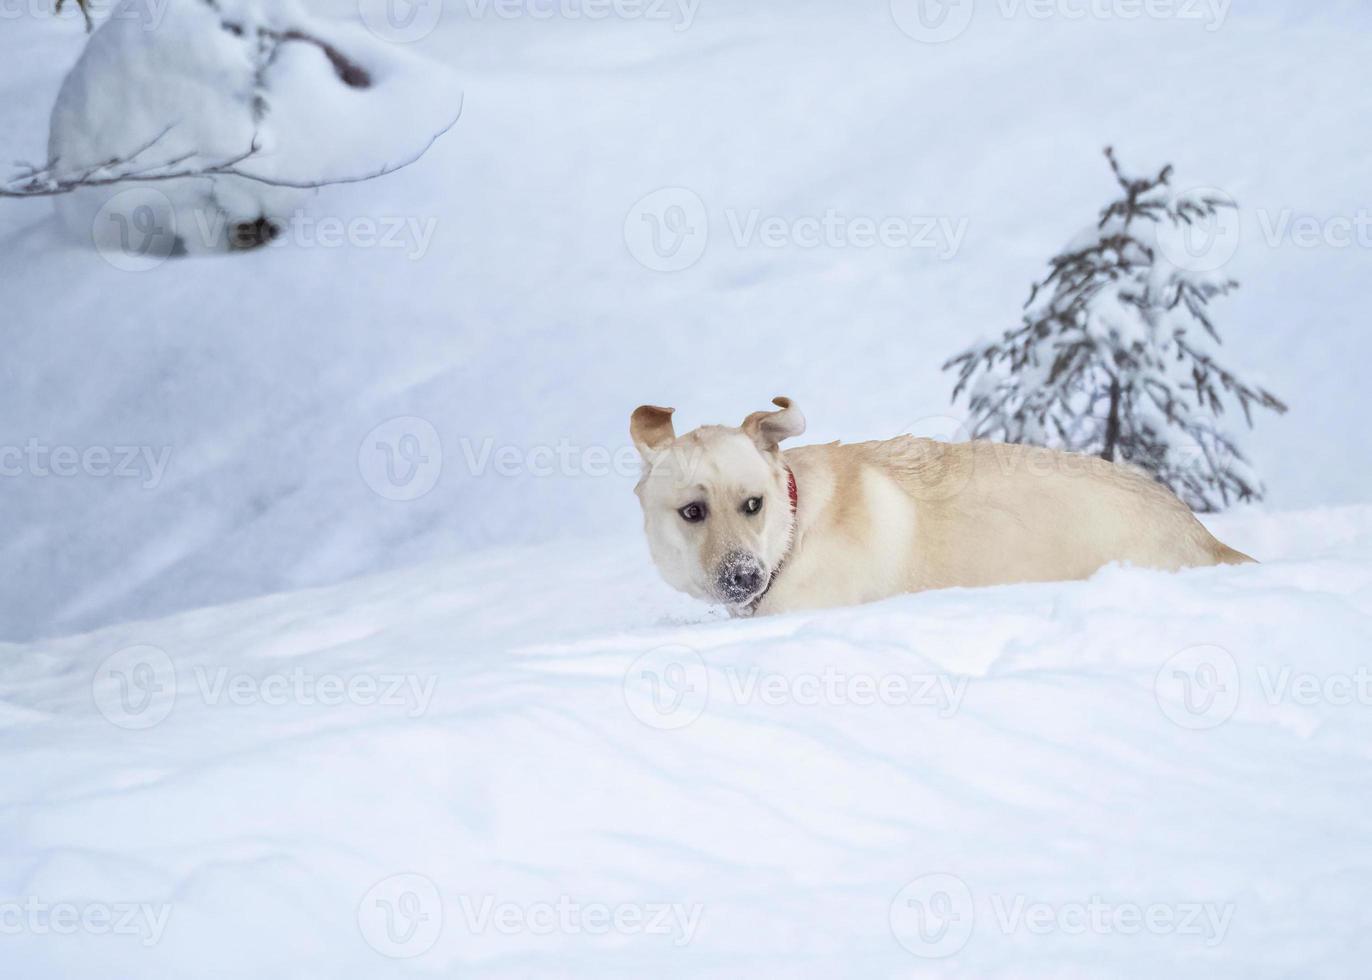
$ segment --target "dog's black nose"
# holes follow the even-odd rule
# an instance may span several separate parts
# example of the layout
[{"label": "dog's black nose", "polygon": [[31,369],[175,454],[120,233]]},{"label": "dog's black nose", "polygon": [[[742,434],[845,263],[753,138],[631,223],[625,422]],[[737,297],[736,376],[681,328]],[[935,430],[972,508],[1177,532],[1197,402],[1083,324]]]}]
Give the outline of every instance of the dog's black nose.
[{"label": "dog's black nose", "polygon": [[727,602],[738,602],[751,598],[760,588],[763,582],[763,568],[755,557],[743,552],[731,552],[721,561],[717,581],[718,590]]}]

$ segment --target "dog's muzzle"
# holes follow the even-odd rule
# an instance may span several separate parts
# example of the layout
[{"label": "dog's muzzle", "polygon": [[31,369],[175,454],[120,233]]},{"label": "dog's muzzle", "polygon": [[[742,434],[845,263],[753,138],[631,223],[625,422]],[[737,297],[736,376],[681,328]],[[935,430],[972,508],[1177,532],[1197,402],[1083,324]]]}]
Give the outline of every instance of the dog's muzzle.
[{"label": "dog's muzzle", "polygon": [[740,604],[751,600],[762,588],[766,580],[765,570],[760,562],[753,555],[743,552],[731,552],[724,557],[720,564],[716,580],[716,591],[729,604]]}]

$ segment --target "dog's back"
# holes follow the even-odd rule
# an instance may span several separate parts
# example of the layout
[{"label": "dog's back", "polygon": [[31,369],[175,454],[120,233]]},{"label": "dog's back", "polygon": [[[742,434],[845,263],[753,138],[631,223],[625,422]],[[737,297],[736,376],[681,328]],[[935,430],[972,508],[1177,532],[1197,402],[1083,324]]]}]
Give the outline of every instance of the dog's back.
[{"label": "dog's back", "polygon": [[[815,513],[814,533],[835,533],[850,541],[879,542],[883,551],[897,546],[909,557],[902,572],[905,590],[1084,578],[1111,561],[1169,570],[1192,566],[1252,561],[1214,538],[1174,494],[1135,468],[1090,457],[1034,447],[983,442],[952,444],[906,436],[886,441],[801,447],[784,454],[803,485],[818,489],[823,514]],[[905,513],[897,513],[903,497]]]}]

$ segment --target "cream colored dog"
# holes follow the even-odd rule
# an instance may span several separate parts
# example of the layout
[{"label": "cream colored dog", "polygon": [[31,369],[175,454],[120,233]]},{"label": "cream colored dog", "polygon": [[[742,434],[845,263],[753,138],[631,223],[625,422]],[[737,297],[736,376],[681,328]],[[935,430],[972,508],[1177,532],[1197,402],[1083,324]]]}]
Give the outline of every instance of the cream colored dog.
[{"label": "cream colored dog", "polygon": [[907,436],[876,442],[808,446],[781,452],[779,443],[804,433],[805,419],[788,398],[777,397],[778,411],[749,414],[740,427],[705,426],[677,438],[671,420],[673,409],[642,405],[631,414],[631,436],[645,463],[637,489],[652,557],[669,584],[698,598],[727,605],[733,614],[770,613],[859,603],[926,589],[1085,578],[1110,561],[1166,569],[1253,561],[1215,539],[1174,494],[1138,470],[1096,458],[1033,447],[983,442],[952,444]]}]

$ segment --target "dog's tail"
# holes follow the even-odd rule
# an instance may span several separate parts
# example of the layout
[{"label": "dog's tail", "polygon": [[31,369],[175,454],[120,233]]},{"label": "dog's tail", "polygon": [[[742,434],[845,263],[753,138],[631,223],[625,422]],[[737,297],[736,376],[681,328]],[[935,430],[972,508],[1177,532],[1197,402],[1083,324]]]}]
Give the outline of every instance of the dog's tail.
[{"label": "dog's tail", "polygon": [[1216,539],[1212,550],[1214,559],[1217,564],[1240,565],[1238,564],[1258,563],[1255,559],[1220,542]]}]

